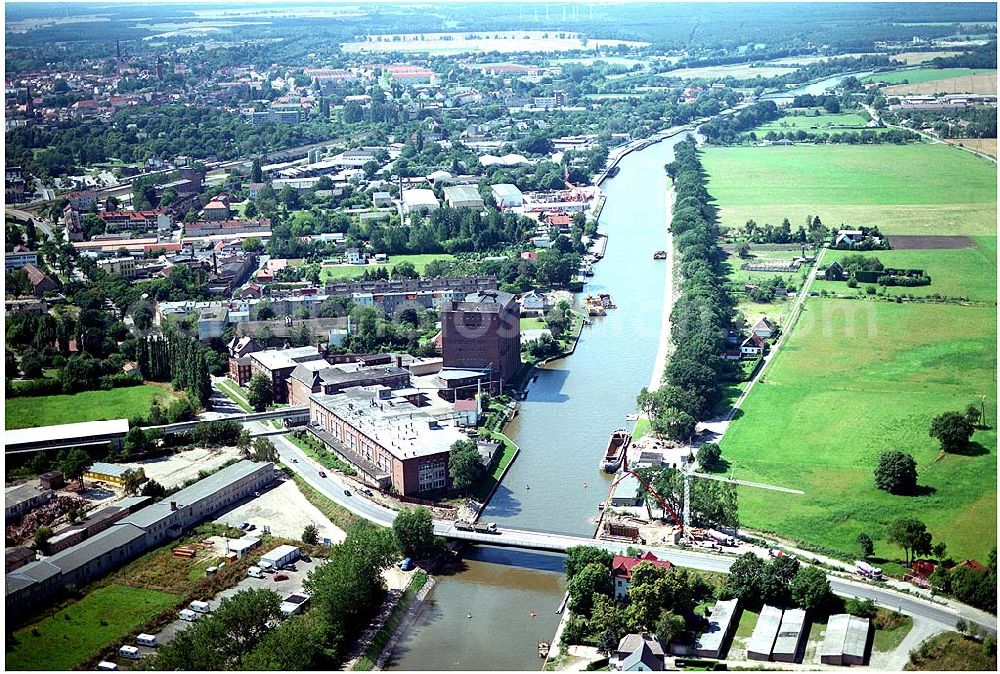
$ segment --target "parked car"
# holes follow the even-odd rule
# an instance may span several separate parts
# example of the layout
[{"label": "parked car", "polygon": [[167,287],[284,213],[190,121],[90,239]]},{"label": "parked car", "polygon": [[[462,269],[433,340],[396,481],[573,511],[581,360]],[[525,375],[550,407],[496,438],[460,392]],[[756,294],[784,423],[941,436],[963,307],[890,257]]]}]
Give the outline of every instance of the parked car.
[{"label": "parked car", "polygon": [[282,567],[281,566],[281,570],[286,571],[290,571],[294,572],[298,570],[295,564],[288,564]]},{"label": "parked car", "polygon": [[361,488],[361,493],[369,497],[373,497],[373,491],[368,488]]},{"label": "parked car", "polygon": [[351,493],[350,490],[345,488],[344,491],[345,496],[351,497]]},{"label": "parked car", "polygon": [[276,582],[286,580],[288,580],[289,577],[285,574],[282,573],[278,573],[273,576],[274,581]]},{"label": "parked car", "polygon": [[252,524],[249,524],[246,530],[248,531],[252,531],[256,529],[256,525]]},{"label": "parked car", "polygon": [[242,530],[249,530],[250,524],[249,522],[244,522],[238,527]]},{"label": "parked car", "polygon": [[318,473],[319,477],[324,478],[328,477],[324,471],[319,471]]},{"label": "parked car", "polygon": [[298,463],[298,459],[296,458],[292,458],[292,462],[294,463]]}]

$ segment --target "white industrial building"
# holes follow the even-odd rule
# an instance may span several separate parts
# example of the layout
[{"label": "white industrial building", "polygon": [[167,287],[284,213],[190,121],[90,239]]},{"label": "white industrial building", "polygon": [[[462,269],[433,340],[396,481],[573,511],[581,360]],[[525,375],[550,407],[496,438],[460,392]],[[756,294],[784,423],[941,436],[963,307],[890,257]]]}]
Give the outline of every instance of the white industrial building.
[{"label": "white industrial building", "polygon": [[402,205],[402,210],[404,215],[422,210],[432,211],[438,209],[440,205],[433,191],[429,189],[408,189],[402,191],[401,201]]},{"label": "white industrial building", "polygon": [[520,190],[514,184],[497,184],[490,187],[498,208],[519,208],[523,206],[524,198]]},{"label": "white industrial building", "polygon": [[471,185],[459,185],[444,187],[444,195],[445,201],[451,208],[469,208],[480,209],[484,207],[484,202],[477,188]]}]

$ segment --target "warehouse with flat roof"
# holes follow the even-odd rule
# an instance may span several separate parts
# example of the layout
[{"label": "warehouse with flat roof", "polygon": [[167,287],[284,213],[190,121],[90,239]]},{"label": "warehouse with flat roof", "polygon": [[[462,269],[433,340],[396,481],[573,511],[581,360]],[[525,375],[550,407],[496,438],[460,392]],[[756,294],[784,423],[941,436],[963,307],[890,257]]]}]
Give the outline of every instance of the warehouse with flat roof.
[{"label": "warehouse with flat roof", "polygon": [[444,188],[444,195],[445,201],[451,208],[471,208],[480,209],[484,207],[484,202],[477,187],[473,185],[457,185]]},{"label": "warehouse with flat roof", "polygon": [[110,444],[116,448],[120,448],[129,429],[128,419],[115,419],[117,420],[94,421],[9,430],[4,433],[5,454],[9,454],[75,447],[97,446]]},{"label": "warehouse with flat roof", "polygon": [[401,196],[402,211],[404,215],[422,210],[432,211],[437,209],[441,206],[433,191],[429,189],[408,189],[402,191]]},{"label": "warehouse with flat roof", "polygon": [[749,642],[747,650],[747,659],[768,662],[781,624],[782,610],[772,606],[765,605],[759,615],[758,620]]},{"label": "warehouse with flat roof", "polygon": [[28,564],[6,575],[6,605],[8,616],[17,615],[69,584],[82,586],[125,564],[144,552],[180,535],[189,528],[211,516],[221,508],[249,496],[272,481],[275,476],[274,464],[242,460],[168,497],[164,501],[145,507],[81,542],[42,560]]},{"label": "warehouse with flat roof", "polygon": [[836,665],[864,665],[871,635],[871,624],[869,619],[847,614],[836,614],[829,617],[826,631],[820,652],[820,659],[823,664]]},{"label": "warehouse with flat roof", "polygon": [[771,653],[772,659],[776,662],[797,662],[801,657],[801,653],[804,648],[807,631],[806,614],[803,609],[790,609],[784,611]]},{"label": "warehouse with flat roof", "polygon": [[699,657],[721,659],[723,650],[729,639],[737,622],[736,618],[738,611],[738,599],[719,601],[711,610],[711,614],[708,618],[708,628],[697,637],[693,645],[693,654]]}]

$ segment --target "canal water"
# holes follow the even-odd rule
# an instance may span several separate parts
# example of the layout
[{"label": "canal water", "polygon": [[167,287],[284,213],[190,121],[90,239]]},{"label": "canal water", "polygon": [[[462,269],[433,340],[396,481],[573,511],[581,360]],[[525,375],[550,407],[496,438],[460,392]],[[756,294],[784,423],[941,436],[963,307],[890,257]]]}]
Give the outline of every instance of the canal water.
[{"label": "canal water", "polygon": [[[581,295],[609,292],[619,307],[585,327],[574,355],[539,370],[519,413],[505,431],[522,449],[481,519],[496,522],[502,526],[587,535],[594,532],[598,504],[606,495],[611,479],[598,466],[611,433],[618,427],[634,425],[624,418],[635,411],[636,393],[649,383],[658,346],[667,270],[665,262],[652,260],[653,253],[666,247],[666,177],[663,166],[673,160],[673,147],[685,137],[684,133],[623,158],[618,175],[602,185],[608,197],[601,216],[601,231],[610,236],[605,255]],[[386,668],[397,670],[538,670],[543,665],[537,654],[537,642],[552,640],[560,618],[556,612],[564,594],[563,556],[498,548],[471,548],[457,571],[435,575],[437,582],[418,618],[397,645]]]},{"label": "canal water", "polygon": [[852,76],[860,79],[874,73],[874,71],[861,72],[838,75],[792,89],[784,92],[768,94],[761,97],[762,100],[771,100],[780,106],[787,105],[791,103],[795,97],[808,94],[817,95],[825,94],[828,90],[837,86],[845,79]]},{"label": "canal water", "polygon": [[472,548],[465,556],[460,568],[451,573],[435,574],[436,582],[414,624],[397,644],[385,668],[392,670],[540,670],[544,661],[538,657],[537,646],[540,641],[551,641],[561,616],[556,613],[564,595],[563,556],[498,548]]},{"label": "canal water", "polygon": [[664,260],[653,260],[653,252],[666,247],[666,190],[668,180],[662,167],[673,160],[673,147],[685,137],[683,133],[624,157],[618,175],[602,185],[608,197],[600,219],[600,230],[609,236],[604,259],[596,264],[582,295],[609,292],[617,306],[585,327],[574,355],[539,369],[517,416],[505,431],[522,450],[480,519],[512,527],[572,534],[593,534],[598,504],[607,494],[612,477],[601,472],[598,465],[613,430],[634,425],[625,416],[636,411],[635,398],[641,388],[649,383],[658,346],[667,269]]}]

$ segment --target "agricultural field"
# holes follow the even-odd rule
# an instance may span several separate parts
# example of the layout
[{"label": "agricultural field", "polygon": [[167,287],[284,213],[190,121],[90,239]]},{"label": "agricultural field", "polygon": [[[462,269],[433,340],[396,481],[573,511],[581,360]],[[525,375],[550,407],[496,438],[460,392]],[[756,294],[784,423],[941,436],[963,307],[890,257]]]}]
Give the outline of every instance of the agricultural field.
[{"label": "agricultural field", "polygon": [[896,96],[910,94],[963,93],[997,94],[997,81],[996,70],[985,70],[976,73],[963,75],[946,79],[941,79],[905,84],[897,84],[885,87],[882,92],[887,96]]},{"label": "agricultural field", "polygon": [[[982,237],[974,240],[975,246],[970,248],[890,250],[869,252],[862,255],[877,257],[885,267],[912,269],[923,269],[931,279],[931,285],[912,287],[876,287],[887,295],[903,295],[926,296],[935,294],[947,297],[963,297],[976,302],[996,303],[996,270],[996,237]],[[832,293],[852,295],[869,284],[858,283],[858,289],[847,288],[846,282],[816,280],[812,287],[814,291],[826,290]],[[851,251],[828,250],[824,259],[824,264],[841,260],[848,255],[852,255]]]},{"label": "agricultural field", "polygon": [[154,399],[173,396],[171,387],[166,384],[147,383],[143,385],[109,390],[88,391],[70,395],[7,398],[5,404],[5,426],[7,430],[31,427],[111,419],[129,418],[147,414]]},{"label": "agricultural field", "polygon": [[944,139],[946,143],[966,148],[997,158],[997,139],[993,138],[954,138],[950,139]]},{"label": "agricultural field", "polygon": [[719,205],[722,225],[735,228],[750,219],[778,224],[787,216],[795,228],[809,215],[818,215],[826,225],[878,225],[886,234],[950,234],[994,237],[997,225],[996,202],[997,166],[971,154],[955,150],[943,144],[916,143],[904,145],[798,145],[786,147],[706,147],[701,158],[710,178],[708,189]]},{"label": "agricultural field", "polygon": [[900,84],[904,83],[917,84],[983,74],[995,76],[997,71],[986,69],[960,68],[921,68],[909,70],[901,70],[879,73],[863,78],[861,82],[873,82],[891,84]]},{"label": "agricultural field", "polygon": [[142,626],[145,622],[174,605],[179,599],[180,595],[149,589],[143,589],[117,584],[110,584],[89,594],[83,599],[70,605],[38,623],[15,632],[13,649],[8,642],[7,667],[14,670],[71,670],[104,648],[117,642]]},{"label": "agricultural field", "polygon": [[[925,521],[936,540],[944,540],[953,559],[984,559],[996,542],[997,401],[995,396],[996,310],[992,308],[810,298],[786,343],[755,388],[722,440],[723,453],[738,478],[802,489],[805,495],[790,495],[745,488],[740,491],[741,520],[747,528],[769,531],[849,555],[855,554],[857,534],[867,531],[876,542],[875,557],[888,560],[902,558],[902,551],[884,542],[886,526],[899,517],[915,517]],[[937,441],[927,435],[931,418],[945,411],[963,409],[984,395],[987,429],[977,431],[967,454],[941,454]],[[872,472],[880,451],[896,449],[912,454],[919,468],[918,496],[897,496],[875,489]]]},{"label": "agricultural field", "polygon": [[390,269],[395,265],[404,262],[411,262],[418,273],[423,274],[428,264],[434,260],[453,260],[455,256],[448,254],[418,254],[414,255],[402,255],[390,256],[388,262],[383,264],[353,265],[347,264],[321,267],[321,281],[327,281],[352,279],[362,276],[365,271],[374,271],[381,268]]},{"label": "agricultural field", "polygon": [[908,65],[916,65],[921,64],[936,58],[946,58],[958,55],[962,53],[957,51],[915,51],[913,52],[906,52],[890,56],[892,60],[900,61]]}]

